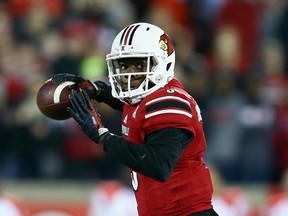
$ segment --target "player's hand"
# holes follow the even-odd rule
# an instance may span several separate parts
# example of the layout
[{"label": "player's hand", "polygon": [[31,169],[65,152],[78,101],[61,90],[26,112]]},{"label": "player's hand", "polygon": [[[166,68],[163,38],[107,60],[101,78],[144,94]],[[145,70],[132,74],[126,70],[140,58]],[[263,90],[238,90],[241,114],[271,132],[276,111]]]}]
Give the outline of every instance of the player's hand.
[{"label": "player's hand", "polygon": [[85,90],[81,89],[80,88],[80,92],[75,91],[77,90],[72,90],[72,92],[70,96],[70,100],[72,104],[73,107],[68,107],[67,110],[69,114],[78,124],[81,129],[90,139],[99,144],[103,144],[99,142],[100,138],[106,134],[109,133],[108,129],[104,127],[101,121],[100,116],[96,111],[88,95]]},{"label": "player's hand", "polygon": [[75,74],[63,73],[59,73],[61,74],[56,74],[52,75],[51,80],[52,78],[52,81],[59,85],[60,84],[66,81],[71,81],[77,83],[85,81],[85,79],[83,77],[74,75]]},{"label": "player's hand", "polygon": [[64,82],[69,81],[74,82],[74,84],[70,85],[70,89],[85,89],[87,93],[90,98],[95,98],[99,93],[99,87],[94,83],[80,76],[77,76],[73,74],[65,73],[59,73],[61,74],[56,74],[51,77],[51,78],[56,84],[60,84]]}]

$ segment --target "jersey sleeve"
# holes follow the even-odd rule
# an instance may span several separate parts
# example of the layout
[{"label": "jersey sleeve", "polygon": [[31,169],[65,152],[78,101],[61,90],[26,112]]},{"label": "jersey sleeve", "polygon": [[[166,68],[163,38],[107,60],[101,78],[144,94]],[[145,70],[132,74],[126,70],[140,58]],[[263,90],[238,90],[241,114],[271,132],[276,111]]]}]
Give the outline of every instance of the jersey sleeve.
[{"label": "jersey sleeve", "polygon": [[145,137],[145,134],[149,134],[154,131],[165,128],[178,128],[185,129],[192,132],[194,135],[193,120],[194,116],[193,111],[194,107],[190,99],[185,95],[171,89],[164,91],[160,91],[160,93],[156,95],[152,98],[146,98],[149,100],[145,100],[145,108],[143,109],[144,113],[144,117],[143,132],[142,136]]},{"label": "jersey sleeve", "polygon": [[130,142],[121,137],[114,135],[109,134],[105,140],[104,145],[104,151],[109,155],[120,161],[124,164],[129,167],[133,170],[144,175],[152,178],[159,181],[164,182],[169,178],[178,160],[187,146],[193,138],[192,134],[180,129],[176,128],[170,128],[166,129],[158,130],[152,133],[147,135],[145,139],[144,145],[140,145],[135,143]]}]

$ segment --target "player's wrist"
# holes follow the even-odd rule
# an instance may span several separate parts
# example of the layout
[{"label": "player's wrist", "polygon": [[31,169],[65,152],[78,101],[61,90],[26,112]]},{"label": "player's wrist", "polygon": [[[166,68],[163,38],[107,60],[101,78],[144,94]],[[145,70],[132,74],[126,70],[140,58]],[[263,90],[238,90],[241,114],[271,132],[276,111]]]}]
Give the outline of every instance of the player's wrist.
[{"label": "player's wrist", "polygon": [[97,80],[96,82],[88,81],[91,86],[92,87],[90,88],[94,90],[91,90],[89,96],[91,97],[89,98],[97,99],[98,95],[100,95],[103,90],[101,86],[97,85]]},{"label": "player's wrist", "polygon": [[107,131],[101,135],[99,137],[97,144],[101,146],[104,146],[104,144],[106,140],[109,136],[111,136],[110,132],[109,132],[107,128]]},{"label": "player's wrist", "polygon": [[95,94],[94,95],[94,99],[98,100],[100,100],[98,99],[103,97],[103,94],[106,90],[107,92],[107,84],[105,82],[98,80],[96,81],[95,82],[94,80],[93,85],[96,86],[97,93]]}]

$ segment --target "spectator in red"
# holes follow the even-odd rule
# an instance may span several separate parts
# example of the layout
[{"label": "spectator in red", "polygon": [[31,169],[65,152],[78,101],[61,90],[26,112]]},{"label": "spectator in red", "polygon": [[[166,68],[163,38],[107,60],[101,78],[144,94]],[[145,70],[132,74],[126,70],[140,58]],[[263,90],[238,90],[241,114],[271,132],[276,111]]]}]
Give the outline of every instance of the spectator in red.
[{"label": "spectator in red", "polygon": [[257,17],[258,15],[258,11],[257,4],[247,0],[227,0],[224,4],[222,8],[219,12],[218,17],[216,21],[216,30],[220,28],[224,25],[226,26],[229,25],[235,27],[239,33],[240,39],[240,60],[238,64],[238,69],[236,72],[239,74],[243,74],[247,73],[251,65],[251,62],[255,53],[255,46],[257,41],[258,29],[258,21]]},{"label": "spectator in red", "polygon": [[185,26],[189,25],[189,20],[188,5],[188,1],[170,0],[171,1],[155,0],[153,1],[152,2],[152,7],[156,9],[157,10],[160,8],[165,9],[171,13],[172,17],[173,20],[176,24]]},{"label": "spectator in red", "polygon": [[10,15],[15,18],[23,16],[25,16],[31,8],[36,7],[42,7],[46,8],[51,16],[56,17],[62,16],[65,10],[65,4],[64,0],[9,0],[6,2],[7,8],[7,9]]}]

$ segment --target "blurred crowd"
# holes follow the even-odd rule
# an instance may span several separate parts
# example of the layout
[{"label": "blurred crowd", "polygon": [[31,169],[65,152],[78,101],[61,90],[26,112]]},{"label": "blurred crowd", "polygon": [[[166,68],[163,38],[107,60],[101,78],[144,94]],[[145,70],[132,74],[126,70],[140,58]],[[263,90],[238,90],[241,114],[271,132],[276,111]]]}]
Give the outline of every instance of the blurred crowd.
[{"label": "blurred crowd", "polygon": [[[172,0],[166,1],[152,0],[0,0],[0,175],[5,179],[120,179],[126,175],[122,165],[106,156],[98,146],[90,142],[71,119],[60,121],[48,119],[39,112],[36,103],[36,95],[39,88],[51,75],[59,73],[70,73],[83,76],[88,79],[107,81],[107,72],[105,55],[109,53],[112,42],[117,33],[128,24],[141,21],[153,23],[166,30],[174,42],[176,51],[176,76],[197,101],[201,109],[207,142],[206,162],[217,168],[227,183],[279,183],[284,172],[288,167],[288,83],[287,79],[288,67],[288,4],[286,0]],[[121,114],[102,104],[97,104],[105,126],[115,133],[121,135]]]}]

